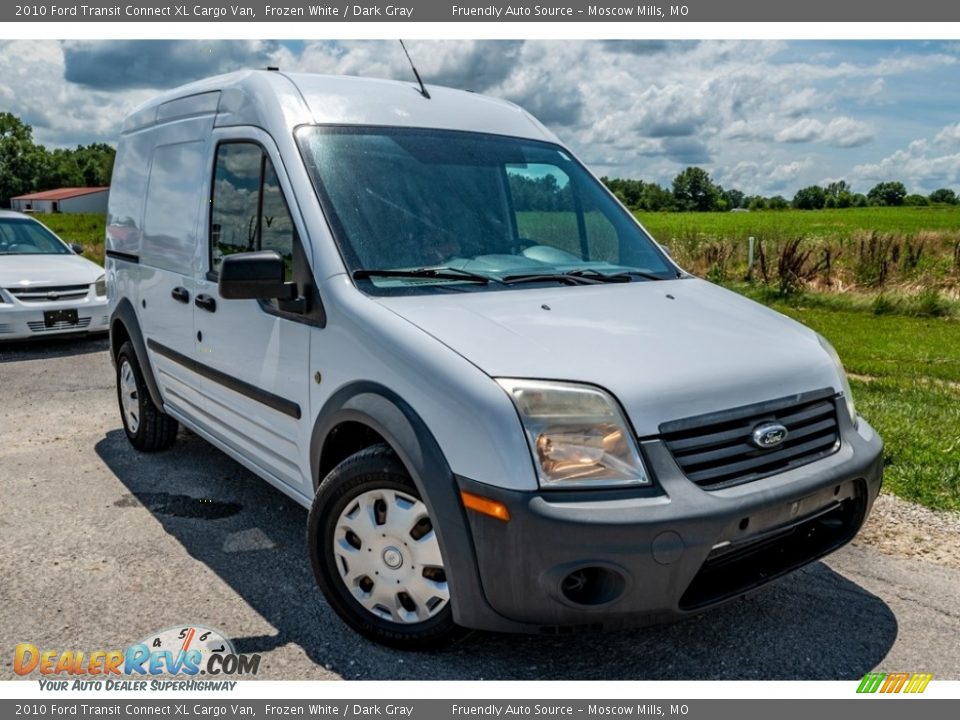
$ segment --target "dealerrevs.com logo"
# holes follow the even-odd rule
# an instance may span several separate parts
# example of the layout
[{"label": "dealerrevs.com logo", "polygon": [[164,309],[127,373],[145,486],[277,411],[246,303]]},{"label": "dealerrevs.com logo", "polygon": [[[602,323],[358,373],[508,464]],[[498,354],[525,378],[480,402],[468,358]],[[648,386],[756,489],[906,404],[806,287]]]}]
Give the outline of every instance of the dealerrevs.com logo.
[{"label": "dealerrevs.com logo", "polygon": [[[199,625],[184,624],[154,633],[122,650],[71,650],[43,649],[32,643],[19,643],[14,651],[14,672],[22,677],[38,673],[42,690],[169,690],[231,690],[237,683],[224,678],[257,675],[261,655],[237,653],[231,640],[219,631]],[[152,679],[158,676],[172,676],[186,679]]]}]

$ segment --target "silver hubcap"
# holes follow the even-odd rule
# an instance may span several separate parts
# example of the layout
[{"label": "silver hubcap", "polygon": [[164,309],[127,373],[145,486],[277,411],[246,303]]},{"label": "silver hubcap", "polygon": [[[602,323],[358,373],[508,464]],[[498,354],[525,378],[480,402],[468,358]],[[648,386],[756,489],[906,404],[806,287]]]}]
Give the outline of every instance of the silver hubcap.
[{"label": "silver hubcap", "polygon": [[333,539],[333,550],[341,578],[351,595],[370,613],[385,620],[403,624],[422,622],[439,613],[449,601],[449,593],[438,541],[424,503],[412,496],[396,490],[374,490],[363,493],[349,503],[339,517]]},{"label": "silver hubcap", "polygon": [[133,369],[128,361],[124,360],[121,365],[119,374],[120,396],[121,407],[127,428],[132,434],[136,434],[139,426],[139,415],[140,411],[138,389]]}]

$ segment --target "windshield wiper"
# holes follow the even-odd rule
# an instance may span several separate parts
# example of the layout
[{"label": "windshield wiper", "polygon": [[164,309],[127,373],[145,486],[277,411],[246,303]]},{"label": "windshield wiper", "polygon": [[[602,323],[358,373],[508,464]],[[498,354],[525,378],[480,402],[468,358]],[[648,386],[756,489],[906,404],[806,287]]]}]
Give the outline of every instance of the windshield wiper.
[{"label": "windshield wiper", "polygon": [[630,282],[633,277],[654,281],[665,279],[655,274],[639,270],[633,270],[619,271],[607,274],[591,268],[582,269],[569,271],[563,274],[578,277],[583,277],[594,278],[599,281],[604,282]]},{"label": "windshield wiper", "polygon": [[367,279],[376,277],[419,278],[450,280],[460,280],[485,284],[498,281],[488,276],[456,268],[441,267],[443,268],[392,269],[368,269],[362,268],[354,271],[351,276],[355,279]]},{"label": "windshield wiper", "polygon": [[568,285],[578,285],[597,284],[601,281],[589,276],[582,276],[565,273],[528,273],[526,274],[515,274],[506,276],[502,278],[502,283],[506,285],[523,283],[544,282],[548,282],[553,281]]}]

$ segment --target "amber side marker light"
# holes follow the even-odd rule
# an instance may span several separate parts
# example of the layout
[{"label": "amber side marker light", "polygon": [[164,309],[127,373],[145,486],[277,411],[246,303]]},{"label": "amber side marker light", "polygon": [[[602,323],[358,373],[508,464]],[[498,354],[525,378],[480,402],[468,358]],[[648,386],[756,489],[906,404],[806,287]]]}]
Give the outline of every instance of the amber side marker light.
[{"label": "amber side marker light", "polygon": [[464,507],[489,516],[505,522],[510,520],[510,515],[507,507],[502,503],[470,493],[465,491],[461,491],[461,497]]}]

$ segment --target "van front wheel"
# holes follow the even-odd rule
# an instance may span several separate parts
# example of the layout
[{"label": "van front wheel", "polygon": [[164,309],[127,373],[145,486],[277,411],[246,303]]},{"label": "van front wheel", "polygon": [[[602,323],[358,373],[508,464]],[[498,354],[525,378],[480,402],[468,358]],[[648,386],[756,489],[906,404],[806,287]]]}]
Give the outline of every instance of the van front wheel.
[{"label": "van front wheel", "polygon": [[174,443],[178,429],[177,421],[164,413],[153,403],[148,391],[132,344],[128,341],[121,346],[116,359],[118,401],[125,432],[131,444],[140,451],[153,452],[167,449]]},{"label": "van front wheel", "polygon": [[411,649],[434,647],[455,637],[459,630],[453,621],[448,587],[441,551],[429,513],[405,467],[387,445],[378,445],[358,452],[340,463],[320,484],[309,515],[308,536],[310,555],[316,579],[331,606],[348,625],[367,637],[383,644]]}]

